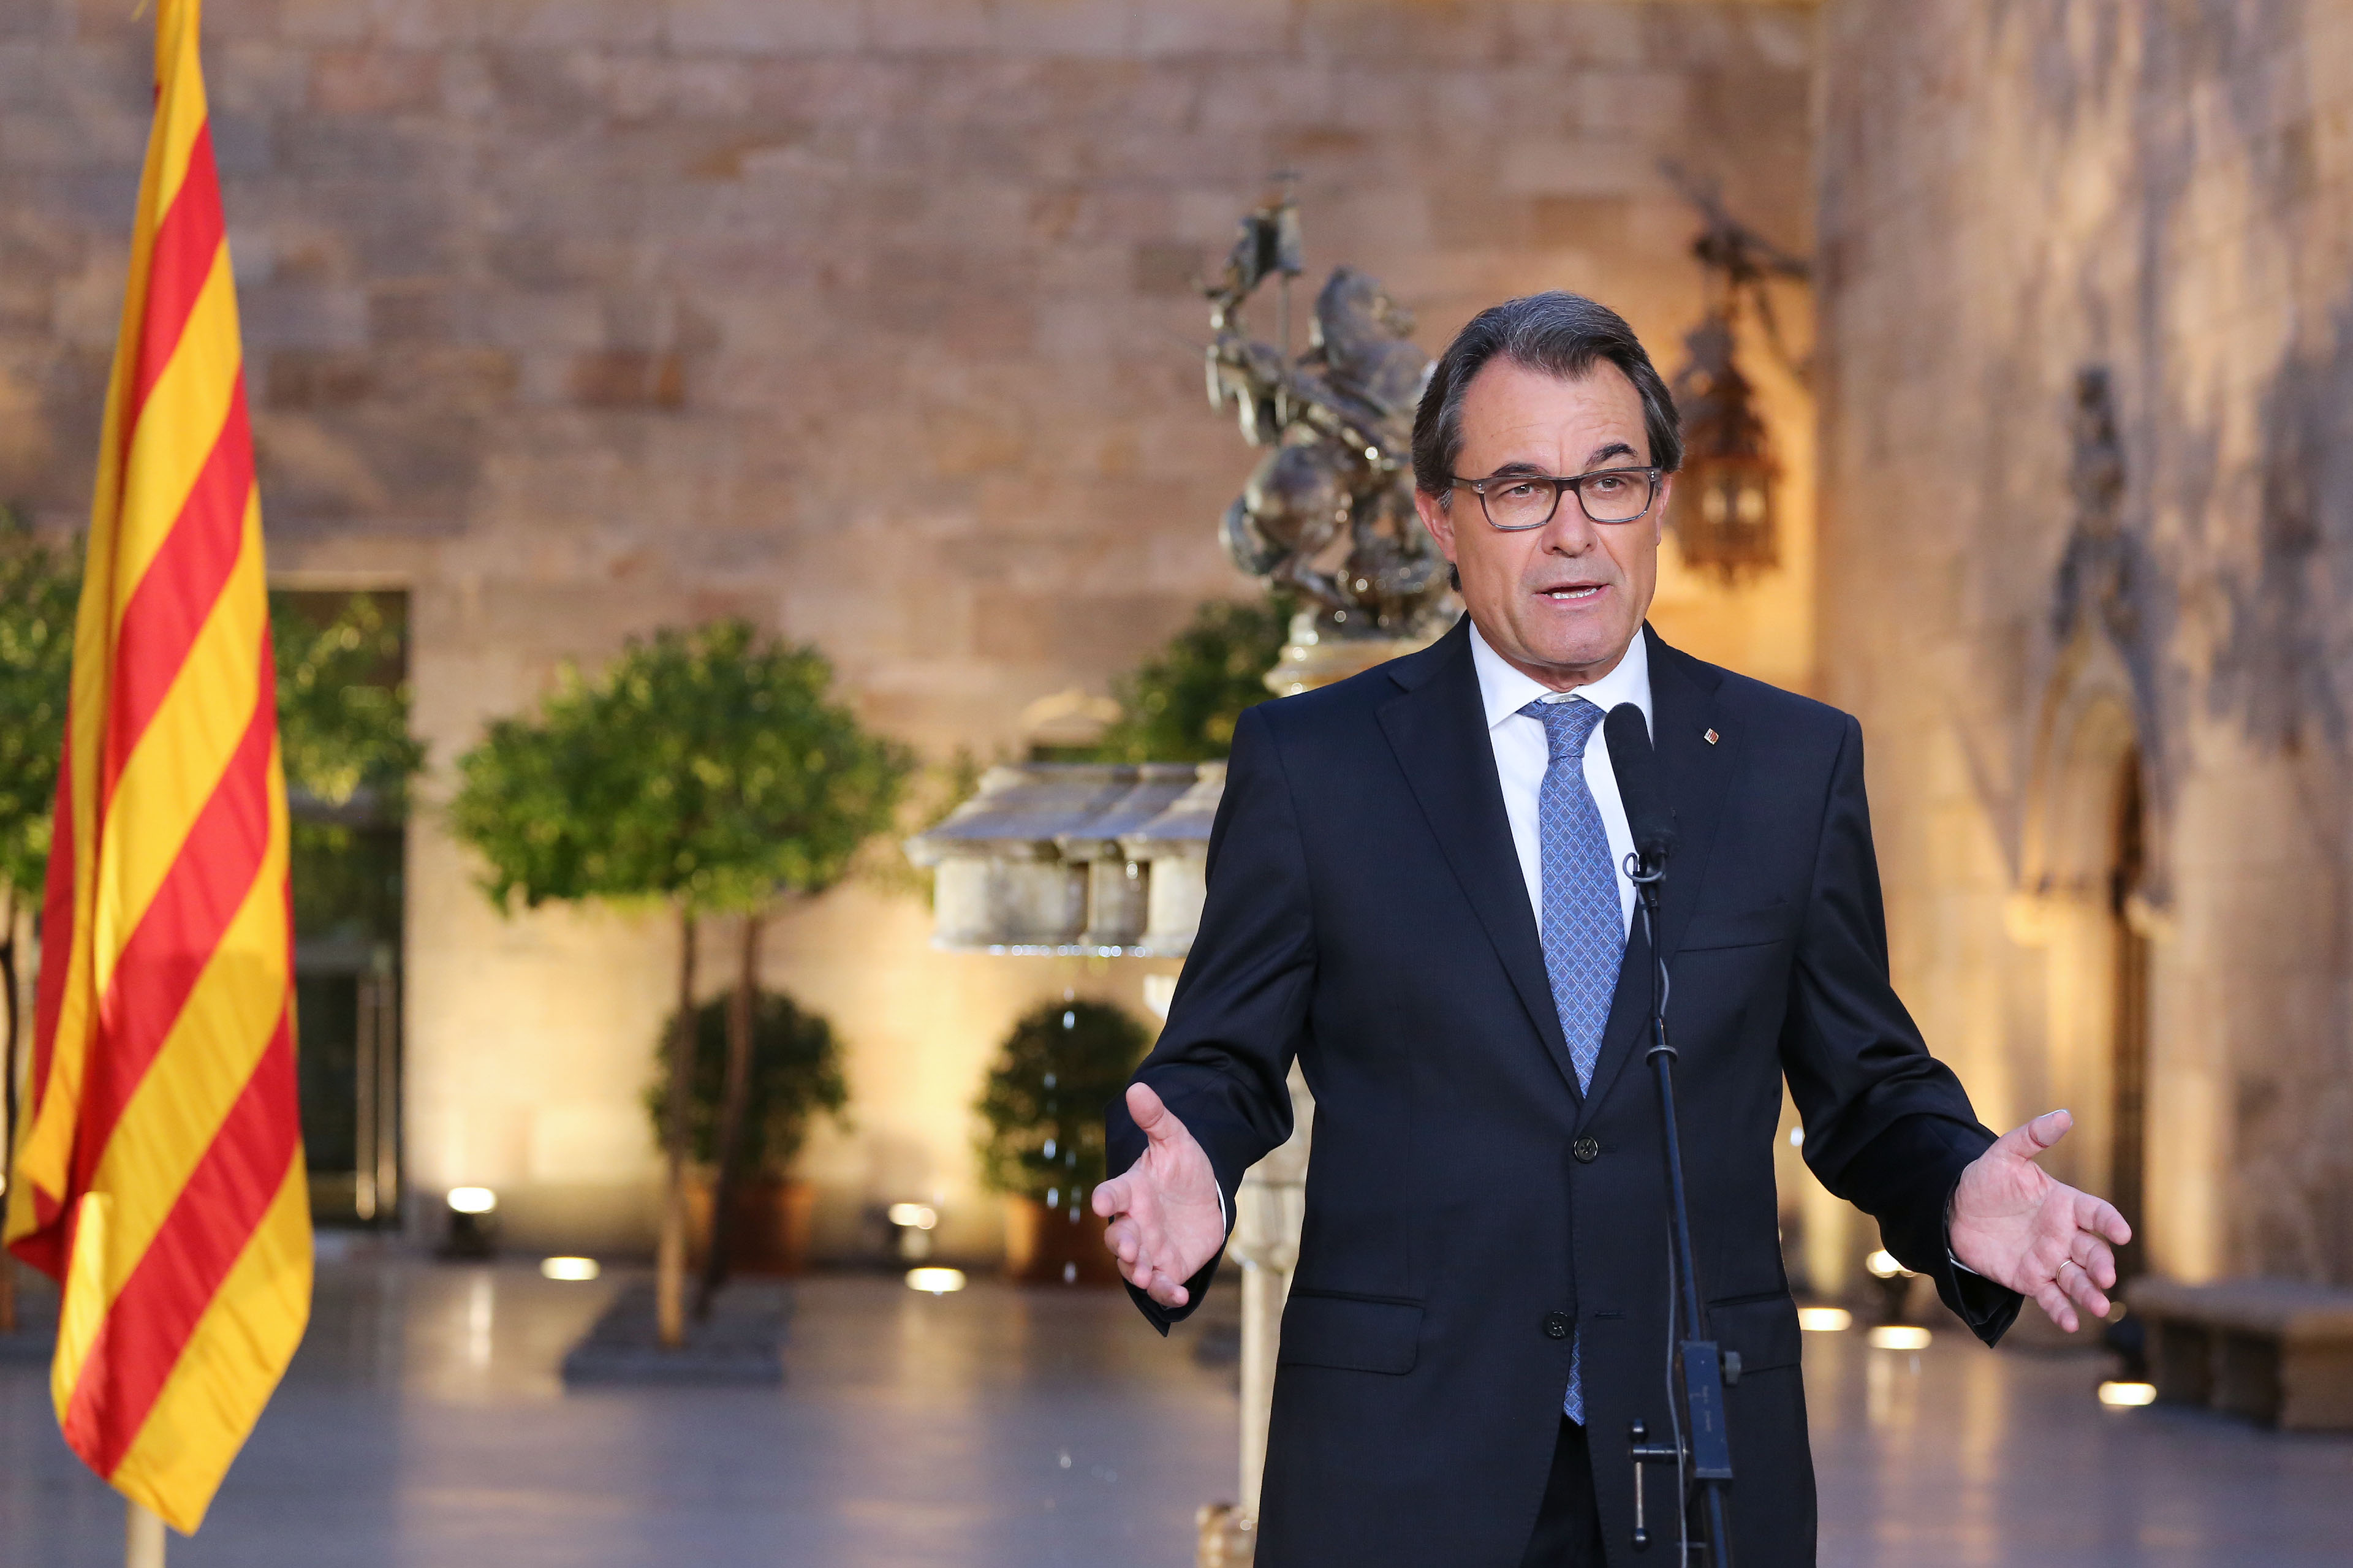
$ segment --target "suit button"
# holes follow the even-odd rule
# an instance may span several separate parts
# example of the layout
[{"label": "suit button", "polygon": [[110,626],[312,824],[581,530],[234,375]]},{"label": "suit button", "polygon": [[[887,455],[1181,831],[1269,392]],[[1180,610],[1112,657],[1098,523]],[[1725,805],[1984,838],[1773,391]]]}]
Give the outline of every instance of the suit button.
[{"label": "suit button", "polygon": [[1544,1320],[1544,1331],[1547,1337],[1556,1340],[1568,1338],[1573,1329],[1573,1321],[1570,1315],[1564,1311],[1556,1310],[1547,1313]]},{"label": "suit button", "polygon": [[1595,1138],[1588,1136],[1577,1139],[1572,1145],[1571,1152],[1578,1163],[1590,1163],[1597,1159],[1600,1152],[1600,1146]]}]

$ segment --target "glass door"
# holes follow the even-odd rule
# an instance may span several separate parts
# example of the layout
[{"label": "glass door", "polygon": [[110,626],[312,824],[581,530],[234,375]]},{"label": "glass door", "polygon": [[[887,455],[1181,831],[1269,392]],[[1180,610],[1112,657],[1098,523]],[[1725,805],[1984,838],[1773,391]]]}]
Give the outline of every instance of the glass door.
[{"label": "glass door", "polygon": [[301,1103],[314,1219],[320,1223],[372,1225],[397,1219],[400,1178],[399,917],[402,847],[400,829],[374,826],[320,833],[321,823],[298,821],[293,871],[297,912],[296,986]]}]

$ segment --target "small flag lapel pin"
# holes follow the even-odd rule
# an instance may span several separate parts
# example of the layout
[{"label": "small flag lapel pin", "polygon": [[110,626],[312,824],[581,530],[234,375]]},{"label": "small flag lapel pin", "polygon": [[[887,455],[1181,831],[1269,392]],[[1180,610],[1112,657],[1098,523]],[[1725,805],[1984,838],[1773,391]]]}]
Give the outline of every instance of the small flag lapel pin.
[{"label": "small flag lapel pin", "polygon": [[1711,745],[1717,743],[1719,737],[1718,733],[1713,727],[1705,731],[1704,738],[1706,742]]}]

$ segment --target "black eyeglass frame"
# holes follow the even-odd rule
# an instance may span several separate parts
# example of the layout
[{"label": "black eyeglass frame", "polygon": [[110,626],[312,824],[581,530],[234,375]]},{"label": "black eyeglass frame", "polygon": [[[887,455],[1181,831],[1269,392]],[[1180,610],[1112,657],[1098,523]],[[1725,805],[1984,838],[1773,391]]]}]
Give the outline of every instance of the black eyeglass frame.
[{"label": "black eyeglass frame", "polygon": [[[1450,488],[1468,489],[1480,498],[1482,515],[1491,527],[1500,531],[1525,531],[1547,526],[1556,515],[1562,491],[1575,491],[1587,520],[1598,526],[1621,526],[1641,521],[1656,505],[1665,470],[1658,466],[1613,468],[1570,476],[1553,476],[1529,473],[1500,474],[1475,480],[1453,475],[1450,480]],[[1536,522],[1508,525],[1496,522],[1487,504],[1486,485],[1549,483],[1554,499],[1544,518]],[[1594,518],[1581,489],[1585,483],[1598,479],[1641,475],[1649,484],[1650,493],[1643,507],[1630,517],[1608,520]]]}]

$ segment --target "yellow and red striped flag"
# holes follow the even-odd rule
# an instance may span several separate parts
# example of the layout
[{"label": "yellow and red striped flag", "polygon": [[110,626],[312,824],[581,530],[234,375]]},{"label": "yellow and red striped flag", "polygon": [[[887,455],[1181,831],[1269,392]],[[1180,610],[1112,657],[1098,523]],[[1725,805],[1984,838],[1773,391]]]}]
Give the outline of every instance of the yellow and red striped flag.
[{"label": "yellow and red striped flag", "polygon": [[261,535],[233,285],[198,55],[200,0],[159,0],[154,119],[139,196],[122,322],[106,406],[45,903],[30,1104],[6,1204],[7,1245],[63,1284],[52,1393],[66,1440],[100,1476],[181,1531],[193,1532],[299,1342],[309,1315],[311,1241],[295,1077],[286,802],[278,752]]}]

